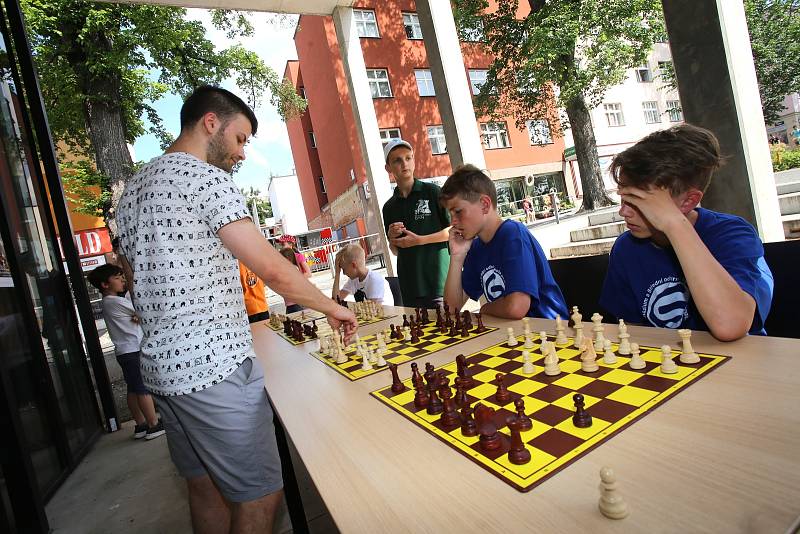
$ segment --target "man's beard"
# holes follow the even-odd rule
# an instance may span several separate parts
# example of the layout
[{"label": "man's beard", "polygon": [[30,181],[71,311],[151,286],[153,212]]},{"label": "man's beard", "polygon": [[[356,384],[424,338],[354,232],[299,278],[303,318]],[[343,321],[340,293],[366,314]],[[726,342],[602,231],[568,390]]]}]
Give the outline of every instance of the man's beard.
[{"label": "man's beard", "polygon": [[221,128],[211,137],[207,151],[207,162],[229,173],[232,171],[233,166],[232,159],[226,150],[223,134],[225,128]]}]

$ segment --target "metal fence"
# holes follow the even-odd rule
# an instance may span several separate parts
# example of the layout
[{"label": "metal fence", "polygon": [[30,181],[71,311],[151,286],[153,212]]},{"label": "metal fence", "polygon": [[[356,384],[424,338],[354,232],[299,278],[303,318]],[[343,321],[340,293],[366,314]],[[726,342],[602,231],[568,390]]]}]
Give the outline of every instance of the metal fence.
[{"label": "metal fence", "polygon": [[385,267],[385,262],[378,240],[380,235],[376,233],[338,241],[317,247],[301,250],[300,253],[304,255],[307,263],[311,269],[312,273],[326,270],[330,270],[332,276],[336,274],[333,269],[336,255],[340,249],[349,244],[363,241],[368,251],[367,258],[367,263],[376,258],[380,263],[381,267]]}]

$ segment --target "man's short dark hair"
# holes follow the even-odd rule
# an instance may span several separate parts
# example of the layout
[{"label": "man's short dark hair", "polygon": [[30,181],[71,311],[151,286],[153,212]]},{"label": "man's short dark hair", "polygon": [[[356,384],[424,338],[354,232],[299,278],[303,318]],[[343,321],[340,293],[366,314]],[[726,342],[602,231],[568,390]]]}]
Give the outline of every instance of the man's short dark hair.
[{"label": "man's short dark hair", "polygon": [[123,270],[116,265],[107,263],[97,267],[88,273],[87,278],[94,287],[101,291],[103,290],[102,285],[104,283],[108,283],[108,281],[111,277],[123,274]]},{"label": "man's short dark hair", "polygon": [[231,92],[216,86],[204,85],[195,89],[193,93],[185,100],[180,113],[180,121],[182,130],[193,125],[207,113],[213,112],[226,124],[232,120],[236,114],[244,114],[250,122],[253,136],[257,133],[258,122],[253,110],[240,98]]},{"label": "man's short dark hair", "polygon": [[440,192],[439,200],[440,204],[444,204],[445,202],[454,198],[459,197],[469,202],[473,203],[478,201],[482,195],[487,195],[491,199],[493,207],[497,208],[497,197],[496,188],[493,182],[486,174],[476,167],[470,164],[466,164],[456,168],[452,175],[447,179]]},{"label": "man's short dark hair", "polygon": [[629,148],[615,156],[609,168],[611,175],[619,186],[632,186],[646,189],[652,186],[667,188],[673,196],[694,188],[704,192],[709,184],[713,173],[722,163],[719,144],[713,133],[703,128],[687,124],[651,133]]}]

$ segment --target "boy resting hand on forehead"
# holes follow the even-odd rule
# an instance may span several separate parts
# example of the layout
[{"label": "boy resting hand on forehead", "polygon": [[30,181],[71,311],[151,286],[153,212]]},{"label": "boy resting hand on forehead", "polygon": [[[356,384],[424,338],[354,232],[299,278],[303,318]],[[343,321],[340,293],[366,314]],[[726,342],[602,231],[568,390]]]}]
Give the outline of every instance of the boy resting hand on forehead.
[{"label": "boy resting hand on forehead", "polygon": [[[333,286],[332,298],[344,299],[351,294],[355,295],[355,300],[359,302],[367,299],[382,304],[384,300],[385,288],[385,280],[381,275],[367,268],[365,251],[359,244],[351,243],[340,250],[336,257],[335,264],[335,276]],[[340,275],[342,271],[349,279],[340,290]]]},{"label": "boy resting hand on forehead", "polygon": [[719,340],[728,341],[740,338],[748,333],[765,334],[763,326],[771,305],[773,279],[764,259],[763,246],[754,228],[742,218],[701,208],[699,204],[714,172],[722,162],[718,141],[710,131],[687,124],[652,133],[613,158],[610,171],[618,186],[622,204],[619,212],[629,229],[617,239],[611,252],[608,271],[599,304],[618,318],[629,322],[663,327],[707,330]]},{"label": "boy resting hand on forehead", "polygon": [[561,291],[555,281],[541,246],[523,224],[512,220],[503,220],[498,214],[496,189],[491,179],[473,165],[467,165],[457,169],[447,180],[440,193],[440,202],[449,212],[452,226],[450,230],[450,264],[445,285],[445,300],[452,308],[461,309],[468,297],[477,300],[483,295],[488,302],[481,307],[481,312],[503,318],[518,319],[526,316],[548,318],[567,317],[567,308]]}]

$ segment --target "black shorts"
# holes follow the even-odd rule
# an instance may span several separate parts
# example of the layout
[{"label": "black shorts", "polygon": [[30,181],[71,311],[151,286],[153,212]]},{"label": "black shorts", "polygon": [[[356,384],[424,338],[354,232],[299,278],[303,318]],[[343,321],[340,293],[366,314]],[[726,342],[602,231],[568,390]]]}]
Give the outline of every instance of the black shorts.
[{"label": "black shorts", "polygon": [[115,356],[122,370],[124,379],[127,385],[127,389],[128,393],[145,394],[149,393],[144,384],[141,376],[140,361],[140,352],[138,352],[124,354]]}]

